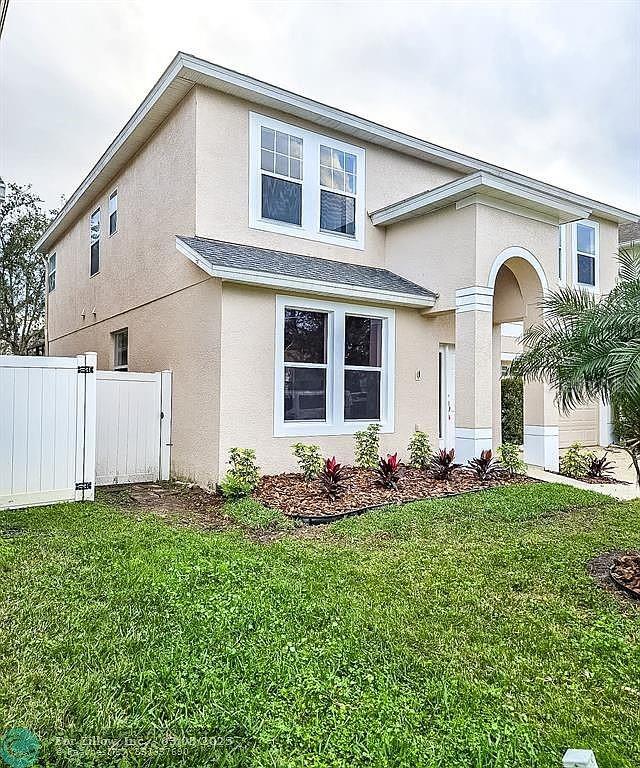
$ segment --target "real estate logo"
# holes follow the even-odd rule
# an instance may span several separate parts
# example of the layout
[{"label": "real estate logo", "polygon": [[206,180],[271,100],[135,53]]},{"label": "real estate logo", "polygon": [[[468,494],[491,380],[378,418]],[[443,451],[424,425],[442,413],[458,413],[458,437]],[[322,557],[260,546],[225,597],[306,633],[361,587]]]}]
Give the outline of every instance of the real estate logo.
[{"label": "real estate logo", "polygon": [[4,735],[0,741],[0,757],[6,765],[12,768],[31,768],[35,763],[37,759],[40,747],[39,741],[33,732],[23,727],[15,727],[8,730]]}]

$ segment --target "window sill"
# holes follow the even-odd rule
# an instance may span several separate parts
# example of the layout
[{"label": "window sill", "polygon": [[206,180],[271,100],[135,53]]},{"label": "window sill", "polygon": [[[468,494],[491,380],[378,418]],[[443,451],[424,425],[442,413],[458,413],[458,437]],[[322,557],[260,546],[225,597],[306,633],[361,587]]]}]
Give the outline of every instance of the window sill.
[{"label": "window sill", "polygon": [[338,424],[332,424],[316,422],[287,422],[275,425],[273,435],[275,437],[299,437],[306,436],[310,437],[319,436],[348,436],[353,435],[357,432],[367,428],[371,424],[379,424],[381,428],[380,432],[384,434],[394,433],[394,424],[388,421],[364,420],[355,422],[346,422]]},{"label": "window sill", "polygon": [[313,241],[317,242],[360,250],[364,250],[364,238],[356,236],[325,232],[326,231],[312,231],[304,229],[302,226],[282,223],[273,220],[259,219],[249,221],[249,229],[271,232],[295,238]]}]

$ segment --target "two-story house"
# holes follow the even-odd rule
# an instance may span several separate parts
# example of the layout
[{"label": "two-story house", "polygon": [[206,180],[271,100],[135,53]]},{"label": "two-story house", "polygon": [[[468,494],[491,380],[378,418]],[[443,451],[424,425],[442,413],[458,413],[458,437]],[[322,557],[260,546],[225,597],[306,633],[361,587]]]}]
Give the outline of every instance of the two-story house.
[{"label": "two-story house", "polygon": [[[172,474],[212,483],[223,472],[231,446],[253,447],[265,472],[294,468],[290,444],[301,440],[320,444],[324,454],[353,459],[353,433],[372,421],[381,423],[383,449],[403,454],[412,431],[420,427],[441,445],[454,447],[463,461],[500,441],[499,389],[502,323],[536,322],[540,295],[561,283],[578,284],[597,293],[609,291],[616,278],[617,227],[638,216],[406,134],[180,52],[41,238],[39,249],[49,255],[48,353],[57,356],[97,350],[100,368],[174,371]],[[533,382],[525,391],[525,456],[532,464],[557,466],[560,418],[548,385]],[[606,433],[607,410],[595,408],[601,434]]]}]

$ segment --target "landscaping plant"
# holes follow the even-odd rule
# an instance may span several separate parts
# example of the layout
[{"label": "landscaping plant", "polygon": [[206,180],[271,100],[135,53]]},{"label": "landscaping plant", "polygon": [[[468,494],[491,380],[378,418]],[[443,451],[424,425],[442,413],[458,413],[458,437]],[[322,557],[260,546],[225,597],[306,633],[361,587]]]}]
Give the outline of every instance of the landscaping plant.
[{"label": "landscaping plant", "polygon": [[607,452],[600,458],[593,456],[589,462],[586,473],[587,477],[594,478],[611,478],[615,469],[615,465],[607,458]]},{"label": "landscaping plant", "polygon": [[365,429],[355,433],[355,463],[357,467],[368,469],[375,469],[377,466],[380,452],[379,439],[379,433],[382,425],[376,423],[372,423]]},{"label": "landscaping plant", "polygon": [[585,477],[591,462],[596,457],[593,453],[585,451],[584,448],[580,442],[575,442],[569,447],[564,455],[560,458],[559,467],[560,474],[573,478]]},{"label": "landscaping plant", "polygon": [[229,463],[231,467],[227,476],[231,475],[237,480],[244,482],[253,491],[257,487],[259,478],[259,468],[256,463],[256,457],[255,450],[246,448],[239,448],[235,447],[230,449],[229,455],[230,455]]},{"label": "landscaping plant", "polygon": [[505,442],[521,445],[523,441],[524,420],[523,415],[523,378],[509,375],[502,377],[500,382],[501,390],[501,419],[502,435]]},{"label": "landscaping plant", "polygon": [[468,466],[473,470],[480,481],[485,482],[496,477],[504,469],[498,459],[493,456],[492,450],[488,449],[482,451],[480,457],[475,457],[468,462]]},{"label": "landscaping plant", "polygon": [[343,472],[342,464],[337,463],[335,456],[331,458],[327,458],[322,472],[320,476],[323,494],[334,502],[340,494],[344,491]]},{"label": "landscaping plant", "polygon": [[297,443],[292,446],[293,453],[297,460],[301,473],[306,481],[310,481],[317,478],[322,471],[324,463],[319,446],[315,445],[309,445],[302,443]]},{"label": "landscaping plant", "polygon": [[377,470],[378,477],[378,481],[384,488],[396,490],[399,481],[403,473],[400,461],[398,460],[397,453],[391,455],[387,455],[387,459],[380,458]]},{"label": "landscaping plant", "polygon": [[455,469],[460,468],[462,464],[454,463],[455,451],[453,448],[448,451],[441,449],[431,459],[428,468],[436,479],[448,481]]},{"label": "landscaping plant", "polygon": [[499,446],[497,450],[499,459],[502,466],[509,474],[511,478],[517,475],[525,474],[527,470],[527,466],[521,457],[519,449],[517,445],[507,442]]},{"label": "landscaping plant", "polygon": [[224,498],[230,500],[243,498],[251,495],[254,489],[246,480],[236,477],[233,473],[228,472],[218,486]]},{"label": "landscaping plant", "polygon": [[427,432],[416,430],[412,435],[409,441],[408,449],[410,458],[410,464],[414,467],[421,469],[426,469],[433,454],[432,449]]}]

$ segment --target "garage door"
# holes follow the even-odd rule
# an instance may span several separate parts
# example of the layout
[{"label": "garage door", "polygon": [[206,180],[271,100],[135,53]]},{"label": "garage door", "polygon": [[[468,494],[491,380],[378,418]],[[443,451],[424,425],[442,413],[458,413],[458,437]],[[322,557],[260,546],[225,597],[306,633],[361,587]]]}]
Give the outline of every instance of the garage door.
[{"label": "garage door", "polygon": [[597,403],[576,408],[566,415],[561,415],[559,422],[559,434],[560,448],[566,447],[575,442],[579,442],[585,445],[597,445],[599,440],[598,430],[599,416],[598,406]]}]

